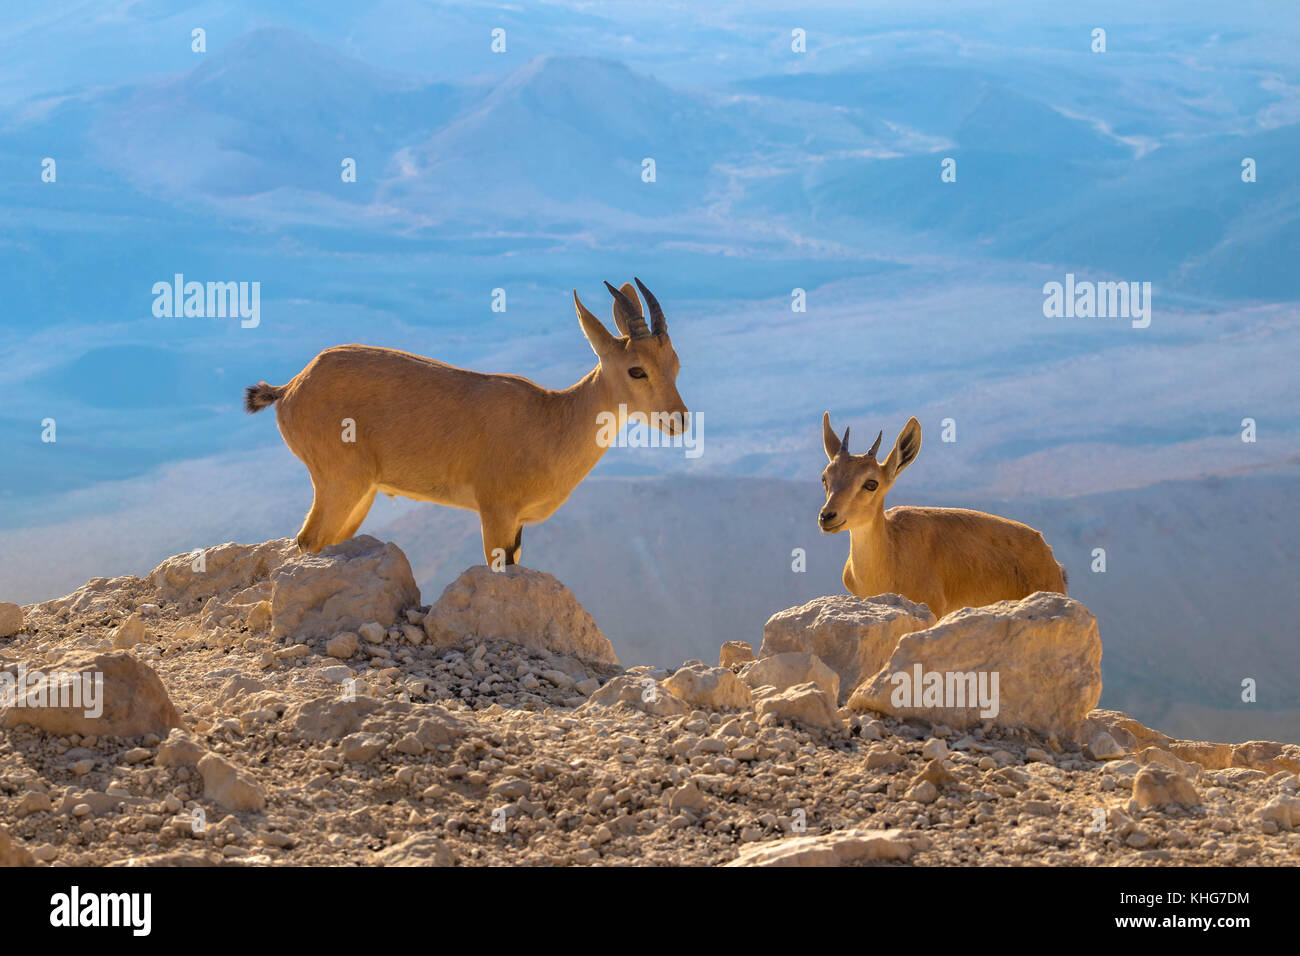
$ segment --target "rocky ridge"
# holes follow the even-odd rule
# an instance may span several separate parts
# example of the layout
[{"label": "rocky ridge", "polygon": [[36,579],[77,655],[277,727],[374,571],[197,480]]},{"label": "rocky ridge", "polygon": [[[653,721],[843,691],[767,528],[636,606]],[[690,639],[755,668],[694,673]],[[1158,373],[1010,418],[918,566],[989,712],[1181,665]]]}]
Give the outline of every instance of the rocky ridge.
[{"label": "rocky ridge", "polygon": [[[402,550],[364,535],[315,556],[299,556],[290,540],[224,545],[169,559],[146,577],[97,578],[64,598],[22,608],[0,604],[0,689],[24,679],[23,694],[0,701],[0,865],[605,865],[1294,864],[1300,861],[1300,746],[1263,742],[1228,744],[1174,740],[1117,712],[1099,709],[1101,643],[1096,621],[1078,601],[1048,593],[934,619],[928,608],[895,596],[830,596],[772,615],[758,647],[728,642],[714,665],[695,659],[670,668],[622,667],[599,627],[561,583],[537,570],[470,568],[431,605],[423,605]],[[91,717],[54,673],[102,680],[102,712]],[[997,672],[996,708],[982,705],[979,682],[959,677]]]}]

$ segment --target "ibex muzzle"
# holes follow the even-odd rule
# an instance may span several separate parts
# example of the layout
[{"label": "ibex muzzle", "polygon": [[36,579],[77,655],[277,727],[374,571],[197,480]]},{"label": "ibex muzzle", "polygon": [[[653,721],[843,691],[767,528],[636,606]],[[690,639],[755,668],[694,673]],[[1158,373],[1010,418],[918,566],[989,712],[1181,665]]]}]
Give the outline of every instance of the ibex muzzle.
[{"label": "ibex muzzle", "polygon": [[246,389],[245,406],[250,413],[276,403],[279,428],[288,447],[309,468],[315,499],[296,540],[302,551],[314,554],[357,533],[378,491],[473,510],[480,514],[485,557],[492,566],[520,561],[523,525],[543,521],[558,509],[607,450],[598,437],[602,418],[625,408],[675,435],[686,429],[689,414],[675,386],[680,366],[660,304],[638,279],[650,322],[631,283],[611,289],[616,337],[573,295],[580,326],[599,361],[577,384],[556,392],[519,376],[473,372],[399,350],[356,345],[327,348],[285,386],[259,384]]},{"label": "ibex muzzle", "polygon": [[818,527],[825,533],[850,532],[850,554],[842,576],[848,592],[864,597],[893,592],[929,606],[937,618],[959,608],[981,606],[1004,600],[1019,600],[1039,590],[1066,593],[1065,573],[1039,531],[1012,520],[974,510],[921,507],[884,508],[884,498],[901,472],[920,454],[922,429],[915,417],[909,419],[883,463],[876,459],[883,431],[866,454],[853,456],[848,447],[849,429],[838,438],[826,413],[823,419],[823,444],[829,461],[821,477],[827,498],[818,515]]}]

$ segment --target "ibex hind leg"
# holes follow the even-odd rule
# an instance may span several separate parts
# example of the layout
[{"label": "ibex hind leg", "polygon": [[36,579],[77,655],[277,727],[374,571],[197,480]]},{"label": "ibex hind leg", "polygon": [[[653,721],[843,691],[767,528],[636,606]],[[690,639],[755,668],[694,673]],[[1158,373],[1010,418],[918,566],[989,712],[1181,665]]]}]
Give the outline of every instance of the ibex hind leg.
[{"label": "ibex hind leg", "polygon": [[342,480],[335,475],[326,480],[313,474],[314,501],[297,538],[297,543],[301,552],[314,554],[331,545],[345,540],[355,533],[366,516],[374,496],[374,491],[370,483],[358,480]]}]

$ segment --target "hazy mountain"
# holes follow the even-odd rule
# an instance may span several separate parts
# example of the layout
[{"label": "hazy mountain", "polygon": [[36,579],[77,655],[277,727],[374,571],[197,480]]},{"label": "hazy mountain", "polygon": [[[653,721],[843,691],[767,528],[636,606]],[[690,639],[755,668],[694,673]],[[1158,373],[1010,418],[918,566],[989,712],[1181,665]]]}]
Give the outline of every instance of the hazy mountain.
[{"label": "hazy mountain", "polygon": [[[377,180],[395,151],[421,133],[439,127],[472,96],[469,88],[442,83],[426,83],[381,72],[290,29],[266,28],[247,34],[201,60],[191,71],[166,81],[140,84],[124,102],[104,104],[98,111],[92,134],[105,161],[147,192],[196,193],[216,198],[245,196],[283,188],[325,193],[344,201],[357,202],[371,198]],[[342,185],[340,163],[345,156],[357,160],[359,174],[355,184]]]}]

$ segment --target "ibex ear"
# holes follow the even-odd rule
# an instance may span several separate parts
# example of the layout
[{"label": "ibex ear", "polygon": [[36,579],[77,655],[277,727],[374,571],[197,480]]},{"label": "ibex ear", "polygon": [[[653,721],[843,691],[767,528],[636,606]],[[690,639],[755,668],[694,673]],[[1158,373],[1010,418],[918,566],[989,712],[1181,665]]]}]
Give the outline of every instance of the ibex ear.
[{"label": "ibex ear", "polygon": [[921,427],[915,417],[911,417],[903,428],[888,456],[882,465],[882,469],[888,480],[892,480],[918,456],[921,445]]},{"label": "ibex ear", "polygon": [[841,441],[830,425],[829,412],[824,412],[823,421],[823,436],[824,446],[828,459],[834,459],[841,447]]},{"label": "ibex ear", "polygon": [[[635,287],[631,282],[625,282],[619,289],[628,300],[637,310],[638,314],[644,317],[644,311]],[[623,336],[630,336],[631,332],[626,323],[621,317],[619,309],[616,302],[612,309],[612,314],[617,327]]]},{"label": "ibex ear", "polygon": [[575,308],[582,331],[598,358],[610,353],[620,340],[609,333],[600,320],[581,303],[575,289],[573,293]]}]

